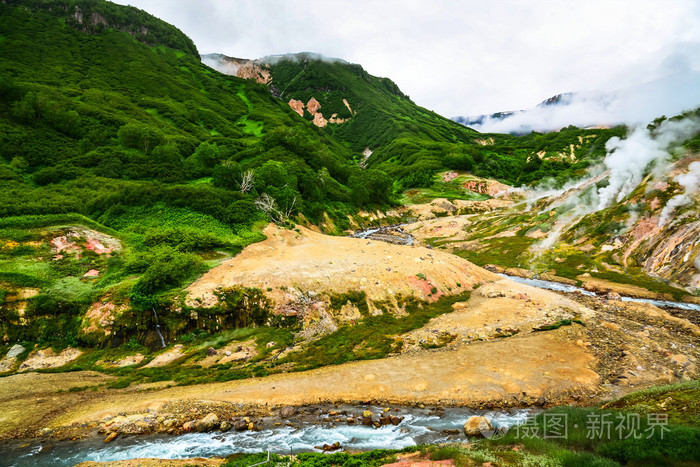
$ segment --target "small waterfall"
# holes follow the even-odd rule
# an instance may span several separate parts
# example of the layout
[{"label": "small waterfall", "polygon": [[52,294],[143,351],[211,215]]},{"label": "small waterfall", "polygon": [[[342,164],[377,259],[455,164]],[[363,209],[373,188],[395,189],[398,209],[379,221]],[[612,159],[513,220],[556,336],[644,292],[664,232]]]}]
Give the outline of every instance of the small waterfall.
[{"label": "small waterfall", "polygon": [[161,332],[160,326],[157,314],[154,307],[152,307],[152,310],[154,315],[156,326],[156,330],[158,334],[163,348],[165,348],[166,344],[163,336]]}]

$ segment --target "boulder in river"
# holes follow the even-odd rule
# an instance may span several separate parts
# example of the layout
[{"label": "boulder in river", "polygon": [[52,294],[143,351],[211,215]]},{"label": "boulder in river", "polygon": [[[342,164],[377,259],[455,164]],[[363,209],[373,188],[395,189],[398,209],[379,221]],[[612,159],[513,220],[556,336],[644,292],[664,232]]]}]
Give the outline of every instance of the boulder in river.
[{"label": "boulder in river", "polygon": [[199,432],[207,432],[219,427],[219,421],[218,416],[214,413],[210,413],[204,417],[194,422],[194,428]]},{"label": "boulder in river", "polygon": [[468,419],[464,425],[464,431],[465,435],[475,437],[483,437],[485,432],[493,431],[493,426],[487,418],[480,416],[473,416]]},{"label": "boulder in river", "polygon": [[247,429],[248,425],[248,424],[245,420],[241,419],[239,419],[234,422],[233,426],[236,431],[243,431]]},{"label": "boulder in river", "polygon": [[315,449],[318,449],[324,451],[324,452],[333,451],[337,450],[341,448],[340,442],[337,441],[331,445],[327,444],[323,444],[323,446],[315,446]]},{"label": "boulder in river", "polygon": [[620,294],[612,291],[610,291],[605,295],[605,299],[608,300],[620,301],[622,299],[621,298]]},{"label": "boulder in river", "polygon": [[297,410],[295,407],[291,406],[285,406],[280,409],[280,417],[284,419],[286,419],[292,417],[297,414]]}]

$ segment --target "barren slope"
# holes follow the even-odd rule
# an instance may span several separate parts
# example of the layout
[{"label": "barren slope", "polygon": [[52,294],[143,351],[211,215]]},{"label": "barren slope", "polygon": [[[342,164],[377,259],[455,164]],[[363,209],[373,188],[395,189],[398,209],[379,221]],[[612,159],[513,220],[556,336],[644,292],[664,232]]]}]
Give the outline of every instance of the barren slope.
[{"label": "barren slope", "polygon": [[210,306],[216,303],[215,291],[218,287],[243,286],[260,288],[275,302],[278,312],[298,304],[302,295],[314,297],[332,294],[340,294],[353,290],[365,292],[371,309],[373,301],[388,301],[393,304],[397,296],[411,296],[425,300],[435,300],[444,294],[464,292],[486,281],[497,279],[496,275],[451,254],[420,247],[412,247],[346,237],[327,236],[302,227],[292,230],[283,229],[271,224],[264,230],[267,240],[247,247],[241,254],[211,270],[188,288],[188,304]]}]

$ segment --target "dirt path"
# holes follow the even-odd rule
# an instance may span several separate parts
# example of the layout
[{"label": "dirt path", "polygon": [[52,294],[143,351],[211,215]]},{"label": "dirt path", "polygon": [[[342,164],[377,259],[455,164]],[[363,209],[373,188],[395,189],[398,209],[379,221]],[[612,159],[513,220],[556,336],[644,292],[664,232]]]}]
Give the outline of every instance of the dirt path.
[{"label": "dirt path", "polygon": [[[499,342],[486,342],[459,348],[453,351],[436,351],[379,360],[356,362],[299,373],[273,375],[265,378],[143,391],[121,390],[59,394],[47,392],[48,388],[85,384],[86,379],[97,382],[95,376],[87,372],[67,374],[73,379],[68,383],[66,374],[22,374],[2,379],[1,393],[14,395],[0,400],[0,433],[10,431],[26,424],[43,423],[50,427],[100,420],[106,416],[137,411],[157,410],[166,402],[183,400],[202,401],[220,401],[244,404],[275,405],[298,405],[327,402],[381,401],[408,404],[412,403],[474,405],[490,401],[512,401],[521,399],[524,393],[529,397],[547,396],[552,398],[565,397],[573,390],[593,390],[598,382],[598,375],[588,368],[595,359],[579,347],[560,341],[552,335],[536,334]],[[38,398],[47,403],[36,404]]]}]

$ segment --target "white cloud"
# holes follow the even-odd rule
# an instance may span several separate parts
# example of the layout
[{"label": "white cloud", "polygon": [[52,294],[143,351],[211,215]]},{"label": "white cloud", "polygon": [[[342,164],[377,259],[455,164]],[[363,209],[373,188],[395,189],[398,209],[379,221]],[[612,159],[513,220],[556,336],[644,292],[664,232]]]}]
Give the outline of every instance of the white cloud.
[{"label": "white cloud", "polygon": [[430,2],[411,0],[238,0],[117,0],[141,8],[177,26],[193,39],[202,53],[217,52],[236,57],[251,58],[290,52],[311,51],[361,64],[372,74],[390,77],[419,104],[447,116],[479,114],[511,109],[529,108],[545,98],[565,91],[608,90],[657,79],[660,65],[673,59],[677,46],[684,43],[700,43],[700,2],[693,0],[620,0],[528,1],[439,0]]},{"label": "white cloud", "polygon": [[482,132],[513,133],[528,133],[532,131],[553,131],[569,125],[575,125],[580,127],[613,126],[622,122],[632,126],[647,123],[662,115],[673,116],[700,106],[700,73],[690,68],[670,68],[673,73],[656,80],[605,93],[601,92],[586,92],[563,96],[558,105],[537,106],[521,112],[517,112],[503,119],[488,117],[482,122],[470,126]]}]

